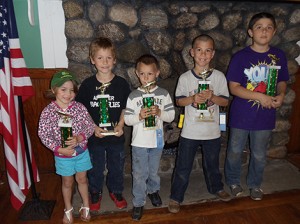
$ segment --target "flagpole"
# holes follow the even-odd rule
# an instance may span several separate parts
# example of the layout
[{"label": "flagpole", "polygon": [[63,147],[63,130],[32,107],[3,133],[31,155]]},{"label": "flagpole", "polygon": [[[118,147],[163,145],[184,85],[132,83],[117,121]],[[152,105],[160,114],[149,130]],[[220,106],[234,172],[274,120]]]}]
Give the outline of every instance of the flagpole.
[{"label": "flagpole", "polygon": [[31,158],[29,151],[26,128],[25,123],[25,119],[23,107],[22,97],[18,95],[18,99],[20,115],[22,127],[23,136],[25,148],[26,157],[29,170],[30,177],[31,183],[32,201],[27,201],[24,206],[21,213],[20,218],[22,220],[49,220],[51,217],[52,212],[54,208],[55,202],[55,200],[40,200],[38,195],[36,191],[35,183],[33,175],[33,171],[32,167]]}]

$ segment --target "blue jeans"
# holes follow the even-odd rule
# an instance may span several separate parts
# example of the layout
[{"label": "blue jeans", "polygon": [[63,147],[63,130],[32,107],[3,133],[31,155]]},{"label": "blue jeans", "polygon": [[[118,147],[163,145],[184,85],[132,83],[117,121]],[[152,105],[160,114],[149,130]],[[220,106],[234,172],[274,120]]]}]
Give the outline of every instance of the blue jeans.
[{"label": "blue jeans", "polygon": [[150,194],[160,190],[160,178],[158,175],[158,171],[160,163],[162,152],[162,148],[144,148],[132,146],[132,165],[133,187],[132,191],[133,193],[133,200],[132,200],[134,207],[140,207],[145,205],[146,201],[146,196],[148,193]]},{"label": "blue jeans", "polygon": [[106,184],[109,192],[118,193],[122,193],[124,188],[123,181],[124,183],[124,165],[125,159],[124,144],[122,143],[120,144],[106,144],[89,146],[89,150],[92,164],[93,168],[88,171],[89,191],[91,193],[101,193],[103,188],[104,178],[105,164],[108,171],[106,178]]},{"label": "blue jeans", "polygon": [[230,132],[227,153],[225,164],[225,172],[226,184],[230,186],[231,185],[236,184],[240,185],[242,154],[247,142],[249,136],[250,140],[250,157],[247,178],[247,185],[249,189],[254,188],[259,188],[262,182],[264,169],[266,162],[266,154],[269,142],[271,135],[272,130],[264,130],[252,131],[240,129],[232,128],[231,127]]},{"label": "blue jeans", "polygon": [[194,159],[198,148],[201,144],[202,148],[203,170],[207,188],[210,194],[214,194],[223,189],[222,176],[219,169],[219,156],[221,145],[221,140],[220,138],[209,140],[197,140],[187,139],[180,136],[180,141],[179,146],[178,153],[171,186],[171,194],[170,198],[180,203],[184,200],[184,195],[189,183],[189,177],[192,170]]}]

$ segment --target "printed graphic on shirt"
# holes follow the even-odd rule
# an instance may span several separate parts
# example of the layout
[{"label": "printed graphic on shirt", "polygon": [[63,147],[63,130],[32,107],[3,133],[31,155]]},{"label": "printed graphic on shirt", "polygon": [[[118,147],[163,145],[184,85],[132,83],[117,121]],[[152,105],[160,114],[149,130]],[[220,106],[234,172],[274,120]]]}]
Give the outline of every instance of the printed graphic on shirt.
[{"label": "printed graphic on shirt", "polygon": [[[120,106],[120,101],[113,101],[115,100],[114,97],[115,96],[109,96],[109,108],[119,108]],[[95,107],[99,107],[99,99],[98,101],[97,96],[94,96],[93,99],[93,101],[90,101],[90,105],[92,108]]]},{"label": "printed graphic on shirt", "polygon": [[[155,97],[154,98],[154,105],[156,105],[161,106],[163,102],[163,99]],[[136,105],[138,108],[142,108],[143,106],[143,98],[139,99],[138,99],[136,103]]]}]

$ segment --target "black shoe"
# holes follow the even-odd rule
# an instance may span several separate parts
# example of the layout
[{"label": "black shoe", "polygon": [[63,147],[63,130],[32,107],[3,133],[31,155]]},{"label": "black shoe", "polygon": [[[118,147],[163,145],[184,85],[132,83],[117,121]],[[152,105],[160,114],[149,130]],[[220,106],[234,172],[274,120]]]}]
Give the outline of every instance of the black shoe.
[{"label": "black shoe", "polygon": [[99,211],[101,206],[102,194],[100,193],[91,193],[90,196],[90,204],[89,202],[90,206],[89,204],[90,210],[92,212],[97,212]]},{"label": "black shoe", "polygon": [[133,207],[132,215],[132,219],[137,221],[141,219],[143,214],[143,206],[139,207]]},{"label": "black shoe", "polygon": [[158,193],[158,191],[155,192],[151,194],[148,194],[148,196],[151,201],[152,205],[156,207],[160,207],[162,204],[161,198],[160,197]]},{"label": "black shoe", "polygon": [[96,203],[100,200],[102,199],[102,192],[98,193],[90,193],[91,202],[92,204]]}]

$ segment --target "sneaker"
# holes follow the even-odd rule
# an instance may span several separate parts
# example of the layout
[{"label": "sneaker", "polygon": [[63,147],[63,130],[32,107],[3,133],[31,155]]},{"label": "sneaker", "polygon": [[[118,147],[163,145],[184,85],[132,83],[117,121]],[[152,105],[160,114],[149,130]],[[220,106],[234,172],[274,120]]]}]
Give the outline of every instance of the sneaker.
[{"label": "sneaker", "polygon": [[231,200],[231,196],[225,191],[223,190],[218,191],[215,195],[222,201],[225,201],[226,202]]},{"label": "sneaker", "polygon": [[178,213],[180,210],[180,203],[174,200],[170,199],[168,207],[169,212],[174,213]]},{"label": "sneaker", "polygon": [[110,197],[113,201],[118,209],[123,209],[127,207],[127,203],[125,199],[123,198],[122,194],[118,193],[109,193]]},{"label": "sneaker", "polygon": [[132,214],[132,219],[137,221],[141,219],[143,214],[143,206],[139,207],[133,207]]},{"label": "sneaker", "polygon": [[152,204],[154,207],[158,207],[162,205],[162,201],[159,195],[158,191],[155,192],[151,194],[148,194],[149,199],[150,199]]},{"label": "sneaker", "polygon": [[252,188],[254,189],[250,189],[250,195],[251,199],[256,200],[262,200],[263,195],[263,191],[259,188]]},{"label": "sneaker", "polygon": [[90,210],[93,211],[99,211],[101,206],[102,194],[100,193],[101,194],[97,193],[91,193],[90,204]]},{"label": "sneaker", "polygon": [[243,190],[240,185],[237,185],[235,184],[230,186],[231,192],[232,195],[236,197],[241,195],[243,192]]}]

